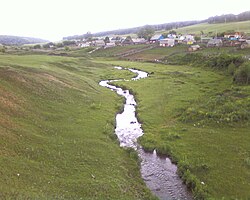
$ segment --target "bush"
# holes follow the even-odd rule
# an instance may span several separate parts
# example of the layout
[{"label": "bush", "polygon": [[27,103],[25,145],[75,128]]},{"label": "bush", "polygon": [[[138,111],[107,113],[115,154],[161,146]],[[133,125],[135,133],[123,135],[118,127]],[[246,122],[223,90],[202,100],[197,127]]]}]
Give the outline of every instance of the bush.
[{"label": "bush", "polygon": [[4,48],[0,48],[0,52],[5,53],[5,49]]},{"label": "bush", "polygon": [[246,62],[237,69],[234,76],[234,82],[241,84],[249,84],[250,82],[250,62]]},{"label": "bush", "polygon": [[41,47],[41,45],[39,44],[36,45],[35,44],[33,48],[36,49],[40,49]]},{"label": "bush", "polygon": [[188,188],[192,190],[194,195],[194,199],[201,200],[208,199],[209,195],[209,193],[205,184],[203,183],[195,176],[190,172],[190,166],[187,162],[183,161],[180,161],[178,164],[178,173],[181,177],[187,186]]},{"label": "bush", "polygon": [[246,122],[250,120],[250,113],[248,112],[250,105],[248,98],[248,94],[244,93],[240,90],[227,90],[222,93],[215,96],[210,96],[209,98],[205,97],[194,101],[191,106],[186,108],[187,109],[182,109],[178,110],[179,115],[177,116],[180,121],[187,123],[193,123],[193,125],[198,127],[206,124],[215,123],[220,124],[218,123],[228,124],[242,122],[242,123]]},{"label": "bush", "polygon": [[234,63],[232,62],[228,67],[228,73],[233,76],[236,70],[236,67]]}]

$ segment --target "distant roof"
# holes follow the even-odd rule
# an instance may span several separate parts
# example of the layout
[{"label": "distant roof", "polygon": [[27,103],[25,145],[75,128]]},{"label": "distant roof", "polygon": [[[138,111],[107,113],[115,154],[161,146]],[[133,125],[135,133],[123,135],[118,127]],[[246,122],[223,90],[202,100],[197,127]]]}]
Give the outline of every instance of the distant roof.
[{"label": "distant roof", "polygon": [[220,39],[210,39],[208,43],[209,44],[217,44],[222,43],[222,40]]},{"label": "distant roof", "polygon": [[133,39],[131,40],[135,43],[145,42],[146,40],[143,38],[135,38],[137,39]]},{"label": "distant roof", "polygon": [[191,48],[200,48],[200,46],[198,45],[192,45]]},{"label": "distant roof", "polygon": [[165,38],[160,40],[161,41],[166,41],[173,40],[174,42],[175,38]]},{"label": "distant roof", "polygon": [[100,44],[105,43],[104,40],[97,40],[94,42]]},{"label": "distant roof", "polygon": [[163,36],[161,34],[157,34],[153,36],[152,36],[150,40],[158,40]]}]

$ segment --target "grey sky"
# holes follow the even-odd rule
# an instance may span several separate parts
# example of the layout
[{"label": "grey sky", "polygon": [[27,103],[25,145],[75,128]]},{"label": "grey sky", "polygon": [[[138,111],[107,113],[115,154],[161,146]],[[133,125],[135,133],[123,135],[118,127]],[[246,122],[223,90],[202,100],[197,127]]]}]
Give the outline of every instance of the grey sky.
[{"label": "grey sky", "polygon": [[147,1],[139,0],[91,0],[87,1],[83,0],[0,0],[0,35],[13,35],[37,37],[54,41],[59,40],[64,36],[83,34],[88,31],[95,32],[134,27],[149,24],[167,23],[168,22],[205,19],[211,16],[231,13],[238,14],[245,11],[250,10],[250,4],[249,0],[239,0],[235,1],[231,0],[180,0],[176,1],[162,0]]}]

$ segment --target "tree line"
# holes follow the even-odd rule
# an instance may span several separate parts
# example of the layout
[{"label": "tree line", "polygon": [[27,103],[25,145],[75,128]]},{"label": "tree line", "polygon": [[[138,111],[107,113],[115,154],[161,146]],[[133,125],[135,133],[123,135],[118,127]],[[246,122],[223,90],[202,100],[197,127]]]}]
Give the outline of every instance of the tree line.
[{"label": "tree line", "polygon": [[5,45],[16,45],[31,44],[40,43],[49,42],[46,40],[42,40],[42,39],[26,37],[14,36],[4,35],[0,35],[0,44]]},{"label": "tree line", "polygon": [[231,14],[216,16],[211,17],[207,19],[207,22],[211,24],[214,23],[220,23],[235,22],[246,21],[250,20],[250,11],[246,11],[246,12],[241,13],[237,15]]}]

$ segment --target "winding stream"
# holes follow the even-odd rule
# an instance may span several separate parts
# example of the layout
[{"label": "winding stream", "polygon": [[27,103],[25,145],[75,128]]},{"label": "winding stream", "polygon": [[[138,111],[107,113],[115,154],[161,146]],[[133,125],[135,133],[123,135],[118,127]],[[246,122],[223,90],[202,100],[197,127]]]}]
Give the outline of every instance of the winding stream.
[{"label": "winding stream", "polygon": [[[101,86],[106,87],[114,91],[119,95],[125,97],[126,101],[124,105],[124,111],[121,113],[116,115],[116,127],[115,132],[120,142],[120,146],[125,147],[129,147],[133,148],[137,150],[138,154],[142,161],[141,164],[141,175],[147,186],[159,199],[166,200],[192,200],[192,196],[177,174],[177,166],[171,163],[170,159],[166,157],[158,156],[155,151],[152,153],[147,153],[139,146],[137,142],[137,138],[143,135],[143,131],[141,128],[141,124],[139,123],[135,113],[136,109],[136,102],[133,95],[127,90],[122,90],[121,88],[108,84],[117,81],[125,81],[123,80],[106,80],[99,83]],[[136,80],[148,77],[148,73],[138,70],[119,67],[115,67],[116,69],[121,70],[128,70],[133,72],[137,74],[137,76],[131,80]]]}]

